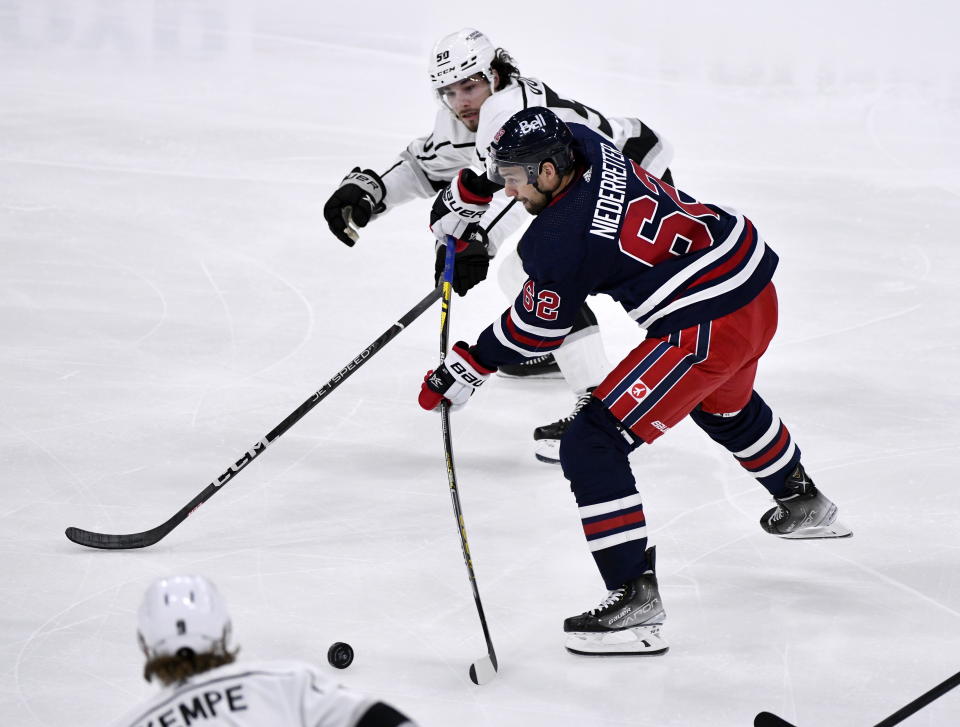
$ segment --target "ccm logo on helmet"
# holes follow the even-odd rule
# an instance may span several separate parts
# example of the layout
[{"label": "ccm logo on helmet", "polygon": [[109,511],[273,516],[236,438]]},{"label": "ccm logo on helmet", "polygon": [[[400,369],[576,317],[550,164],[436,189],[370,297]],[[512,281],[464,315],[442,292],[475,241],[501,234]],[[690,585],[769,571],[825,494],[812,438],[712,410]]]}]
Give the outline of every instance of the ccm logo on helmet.
[{"label": "ccm logo on helmet", "polygon": [[522,134],[526,134],[538,129],[544,128],[546,124],[541,114],[537,114],[533,119],[520,121],[519,127]]}]

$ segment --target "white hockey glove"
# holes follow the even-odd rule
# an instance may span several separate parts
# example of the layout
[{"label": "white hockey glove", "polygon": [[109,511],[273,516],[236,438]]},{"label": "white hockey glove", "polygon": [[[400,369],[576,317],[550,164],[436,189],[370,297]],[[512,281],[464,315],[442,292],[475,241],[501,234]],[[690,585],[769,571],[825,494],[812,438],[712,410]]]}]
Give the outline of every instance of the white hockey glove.
[{"label": "white hockey glove", "polygon": [[457,239],[461,240],[478,227],[478,223],[488,208],[492,195],[481,189],[478,183],[481,178],[469,168],[460,171],[457,177],[439,193],[432,207],[430,218],[430,229],[441,243],[445,243],[447,234]]},{"label": "white hockey glove", "polygon": [[357,229],[365,226],[374,214],[382,213],[385,209],[383,202],[386,192],[383,182],[377,173],[369,169],[362,170],[356,166],[350,173],[345,176],[340,185],[327,201],[324,207],[324,216],[332,233],[346,245],[353,246],[359,238]]},{"label": "white hockey glove", "polygon": [[444,399],[449,401],[453,410],[461,408],[494,371],[483,366],[473,358],[466,343],[460,340],[455,344],[442,365],[435,370],[428,371],[424,379],[418,399],[419,406],[428,411],[436,409]]}]

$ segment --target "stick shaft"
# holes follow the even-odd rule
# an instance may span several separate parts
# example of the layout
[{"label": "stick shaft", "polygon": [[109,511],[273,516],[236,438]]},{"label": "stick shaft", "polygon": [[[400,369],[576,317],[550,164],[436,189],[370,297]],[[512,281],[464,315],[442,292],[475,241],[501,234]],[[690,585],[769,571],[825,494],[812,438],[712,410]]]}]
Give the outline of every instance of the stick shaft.
[{"label": "stick shaft", "polygon": [[892,727],[929,704],[960,684],[960,671],[933,688],[876,725],[876,727]]},{"label": "stick shaft", "polygon": [[157,527],[139,533],[123,534],[112,534],[98,533],[69,526],[65,532],[67,538],[76,543],[89,547],[105,549],[127,549],[147,547],[161,540],[218,491],[318,404],[424,312],[441,296],[442,287],[438,286],[420,301],[336,374],[309,398],[249,449],[171,518]]},{"label": "stick shaft", "polygon": [[[472,561],[459,494],[453,455],[449,403],[442,399],[440,415],[448,483],[463,556],[488,652],[494,671],[498,668],[496,656],[482,604]],[[441,364],[446,356],[449,344],[450,310],[452,295],[452,279],[455,250],[455,240],[448,235],[446,262],[442,286],[440,352]]]}]

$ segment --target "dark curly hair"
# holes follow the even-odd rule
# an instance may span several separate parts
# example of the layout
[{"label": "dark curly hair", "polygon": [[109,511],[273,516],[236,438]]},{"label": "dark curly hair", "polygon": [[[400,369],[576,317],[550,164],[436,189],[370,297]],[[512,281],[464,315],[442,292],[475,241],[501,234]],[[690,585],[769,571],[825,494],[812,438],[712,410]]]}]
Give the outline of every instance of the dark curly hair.
[{"label": "dark curly hair", "polygon": [[148,660],[144,667],[144,677],[149,683],[155,675],[163,685],[167,686],[181,682],[194,675],[234,662],[239,649],[232,651],[218,649],[197,654],[188,648],[182,648],[174,656],[161,656]]},{"label": "dark curly hair", "polygon": [[518,78],[520,73],[515,61],[511,55],[503,48],[497,48],[495,52],[495,57],[491,63],[491,68],[496,71],[499,79],[495,89],[497,92],[510,83],[512,78]]}]

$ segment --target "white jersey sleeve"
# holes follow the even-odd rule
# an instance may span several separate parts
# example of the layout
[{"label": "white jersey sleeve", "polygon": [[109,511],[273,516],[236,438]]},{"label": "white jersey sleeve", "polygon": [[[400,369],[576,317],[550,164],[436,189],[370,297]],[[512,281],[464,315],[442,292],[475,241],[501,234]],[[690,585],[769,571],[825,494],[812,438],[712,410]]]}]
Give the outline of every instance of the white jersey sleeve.
[{"label": "white jersey sleeve", "polygon": [[209,727],[355,727],[360,718],[376,701],[341,685],[308,663],[277,661],[228,665],[205,672],[180,685],[166,688],[154,698],[115,723],[113,727],[184,727],[196,723]]},{"label": "white jersey sleeve", "polygon": [[477,135],[470,131],[446,109],[440,108],[437,113],[432,134],[413,140],[381,175],[386,189],[384,203],[387,209],[414,199],[432,197],[457,175],[458,171],[472,164]]},{"label": "white jersey sleeve", "polygon": [[[520,77],[488,98],[481,107],[473,163],[480,168],[484,166],[488,147],[499,128],[516,112],[532,106],[546,106],[564,121],[586,125],[608,138],[629,156],[655,176],[661,176],[667,169],[672,158],[672,147],[652,129],[636,118],[607,118],[597,110],[561,96],[539,79]],[[488,234],[491,252],[495,252],[506,238],[531,218],[522,207],[502,194],[496,194],[481,222]]]}]

